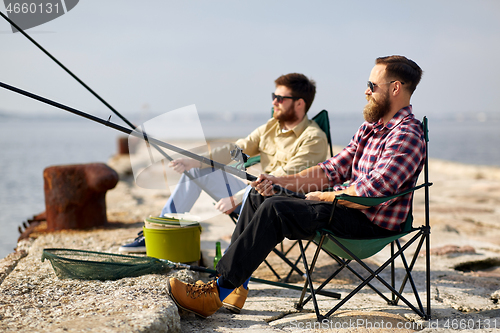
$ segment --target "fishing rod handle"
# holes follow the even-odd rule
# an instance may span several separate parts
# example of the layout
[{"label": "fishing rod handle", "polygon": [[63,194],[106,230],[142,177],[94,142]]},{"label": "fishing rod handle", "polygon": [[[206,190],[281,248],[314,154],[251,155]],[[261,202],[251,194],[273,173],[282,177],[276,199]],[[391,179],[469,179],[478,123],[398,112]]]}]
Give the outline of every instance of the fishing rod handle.
[{"label": "fishing rod handle", "polygon": [[[276,184],[273,184],[273,188],[278,194],[282,194],[293,197],[303,199],[307,198],[303,194],[292,191],[282,187]],[[252,182],[257,180],[258,179],[256,176],[246,173],[246,176],[247,180],[252,181]]]},{"label": "fishing rod handle", "polygon": [[273,189],[279,193],[277,194],[283,194],[287,196],[296,197],[296,198],[305,199],[306,197],[304,194],[295,192],[282,187],[278,185],[273,185]]}]

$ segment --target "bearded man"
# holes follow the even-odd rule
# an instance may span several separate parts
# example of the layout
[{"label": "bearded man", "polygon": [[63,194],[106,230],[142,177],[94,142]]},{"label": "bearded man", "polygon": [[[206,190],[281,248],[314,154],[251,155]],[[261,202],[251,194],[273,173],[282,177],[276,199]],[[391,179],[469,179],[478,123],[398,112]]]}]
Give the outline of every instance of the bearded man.
[{"label": "bearded man", "polygon": [[[206,284],[185,284],[174,278],[170,279],[167,286],[171,297],[179,307],[204,317],[211,315],[220,308],[225,298],[233,298],[275,246],[285,238],[294,239],[308,239],[314,236],[317,229],[328,228],[337,236],[345,238],[375,238],[393,235],[400,231],[400,223],[405,220],[411,206],[411,194],[369,208],[340,200],[331,218],[332,202],[336,195],[343,193],[351,195],[370,197],[388,196],[413,187],[423,166],[425,151],[425,141],[421,123],[413,117],[410,99],[421,78],[422,71],[416,63],[403,56],[389,56],[376,59],[376,63],[371,72],[365,93],[368,102],[363,112],[365,120],[347,147],[338,154],[326,161],[297,174],[278,177],[264,174],[251,184],[253,188],[243,207],[238,224],[234,231],[230,245],[216,267],[221,277]],[[306,200],[274,194],[273,184],[306,194]],[[320,191],[333,186],[334,191],[324,192]]]},{"label": "bearded man", "polygon": [[[308,79],[305,75],[297,73],[290,73],[279,77],[275,81],[276,90],[272,93],[273,117],[267,123],[254,130],[250,135],[231,144],[214,149],[204,156],[223,164],[231,163],[231,152],[236,144],[246,155],[253,156],[260,155],[262,171],[266,174],[281,176],[295,174],[312,166],[326,159],[328,150],[328,142],[325,134],[315,121],[308,119],[307,113],[313,102],[316,91],[315,81]],[[198,184],[200,184],[214,195],[221,199],[216,203],[215,208],[228,214],[234,211],[238,214],[247,189],[248,184],[235,176],[202,164],[197,160],[186,158],[180,158],[173,161],[168,165],[181,174],[187,170],[197,182],[191,181],[184,173],[162,210],[160,216],[173,213],[185,213],[191,210],[203,190]],[[146,252],[144,236],[141,231],[134,242],[119,247],[119,252],[132,253]]]}]

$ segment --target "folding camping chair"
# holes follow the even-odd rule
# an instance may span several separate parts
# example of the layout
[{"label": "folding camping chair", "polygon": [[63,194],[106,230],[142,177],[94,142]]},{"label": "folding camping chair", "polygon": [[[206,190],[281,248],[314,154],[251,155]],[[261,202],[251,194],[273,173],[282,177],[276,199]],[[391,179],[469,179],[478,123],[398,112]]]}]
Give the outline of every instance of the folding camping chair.
[{"label": "folding camping chair", "polygon": [[[300,255],[293,263],[287,256],[290,252],[298,242],[294,241],[285,251],[283,241],[278,248],[273,249],[273,253],[277,255],[282,260],[291,268],[285,278],[281,277],[267,260],[263,261],[266,265],[276,277],[277,279],[282,281],[287,282],[293,272],[297,272],[301,276],[305,276],[304,272],[297,266],[300,260]],[[316,115],[312,118],[325,133],[327,137],[329,148],[330,156],[334,157],[333,156],[333,152],[330,128],[330,124],[327,110],[322,110]],[[246,169],[247,168],[260,162],[260,155],[249,158],[245,164]],[[236,225],[238,216],[237,214],[230,214],[231,218]],[[311,242],[310,240],[305,246],[306,250]]]},{"label": "folding camping chair", "polygon": [[[430,288],[430,236],[429,213],[429,187],[433,184],[428,182],[428,155],[427,151],[428,139],[427,117],[423,118],[423,128],[425,136],[426,150],[424,169],[424,183],[401,193],[386,197],[371,198],[350,196],[342,194],[337,196],[333,203],[333,210],[338,200],[344,200],[367,206],[374,206],[403,195],[411,194],[421,188],[425,188],[425,225],[418,227],[413,227],[413,217],[411,209],[403,225],[402,232],[394,236],[376,239],[348,239],[335,236],[327,229],[318,230],[314,241],[318,246],[309,268],[302,241],[298,241],[304,266],[308,273],[302,294],[296,306],[297,309],[302,309],[307,302],[312,299],[317,318],[320,323],[336,311],[364,287],[368,286],[384,299],[389,305],[396,305],[400,299],[418,315],[427,320],[431,319]],[[340,273],[345,267],[363,282],[362,283],[324,315],[320,314],[316,297],[317,292],[322,290],[324,286]],[[318,287],[314,289],[312,282],[312,276],[314,268],[321,250],[327,252],[340,266],[335,272]],[[412,271],[424,241],[426,245],[426,277],[427,309],[424,308],[412,276]],[[388,244],[391,244],[391,256],[376,270],[371,269],[363,260],[372,256],[380,251]],[[399,290],[396,290],[395,271],[395,260],[400,257],[405,271],[405,276],[401,283]],[[369,282],[376,278],[393,294],[390,299]],[[408,281],[415,297],[416,305],[412,304],[402,293]],[[369,273],[369,277],[365,278],[348,264],[354,260]],[[413,257],[409,266],[404,253],[413,244],[417,244]],[[383,270],[391,264],[391,283],[386,282],[380,275]],[[399,239],[403,236],[416,233],[413,237],[401,246]],[[304,300],[307,285],[311,291],[309,297]],[[394,252],[395,246],[397,246],[397,252]]]}]

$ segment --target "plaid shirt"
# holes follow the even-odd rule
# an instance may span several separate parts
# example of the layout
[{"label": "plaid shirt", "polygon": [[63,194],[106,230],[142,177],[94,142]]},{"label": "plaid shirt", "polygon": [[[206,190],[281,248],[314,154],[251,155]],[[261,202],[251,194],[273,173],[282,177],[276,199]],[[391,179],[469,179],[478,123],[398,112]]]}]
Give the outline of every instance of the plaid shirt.
[{"label": "plaid shirt", "polygon": [[[383,122],[373,123],[364,122],[347,147],[334,157],[324,162],[319,164],[325,172],[334,190],[340,190],[353,185],[358,196],[369,197],[379,197],[392,195],[415,186],[419,174],[422,169],[425,155],[425,141],[421,122],[415,119],[411,105],[402,109],[384,126]],[[361,211],[374,223],[387,230],[400,231],[400,223],[405,221],[412,205],[412,193]],[[338,185],[346,182],[350,181],[348,185]]]}]

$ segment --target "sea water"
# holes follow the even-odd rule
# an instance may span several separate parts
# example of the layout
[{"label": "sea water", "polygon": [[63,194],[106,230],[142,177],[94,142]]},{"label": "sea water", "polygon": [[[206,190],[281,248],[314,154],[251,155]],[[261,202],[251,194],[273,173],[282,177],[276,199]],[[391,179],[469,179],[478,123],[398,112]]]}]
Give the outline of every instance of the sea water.
[{"label": "sea water", "polygon": [[[0,116],[0,258],[12,252],[16,245],[19,235],[18,228],[24,221],[45,210],[43,184],[43,171],[46,167],[54,165],[99,162],[107,162],[109,158],[117,152],[117,140],[121,133],[88,120],[76,117],[66,117],[44,118]],[[464,120],[456,118],[433,120],[431,116],[429,124],[430,136],[429,151],[430,157],[470,164],[500,166],[500,140],[499,121],[482,121],[475,119]],[[214,119],[210,117],[200,117],[206,138],[235,138],[247,136],[253,129],[266,122],[266,116],[257,116],[244,119]],[[361,117],[337,117],[330,115],[331,121],[333,144],[340,146],[346,145],[362,121]]]}]

